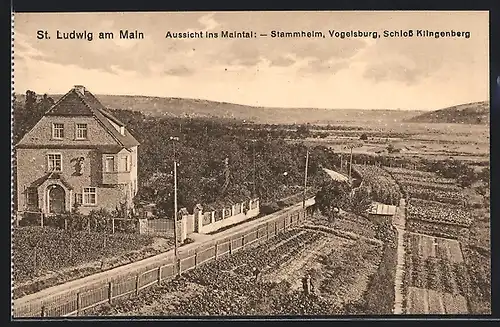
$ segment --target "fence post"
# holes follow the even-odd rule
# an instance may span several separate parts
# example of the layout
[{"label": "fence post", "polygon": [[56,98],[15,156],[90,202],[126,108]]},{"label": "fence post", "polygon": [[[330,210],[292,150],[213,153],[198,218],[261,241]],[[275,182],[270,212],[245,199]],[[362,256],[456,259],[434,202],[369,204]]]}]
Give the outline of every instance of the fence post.
[{"label": "fence post", "polygon": [[179,259],[181,258],[177,259],[178,272],[178,276],[181,276],[182,271],[181,270],[181,259]]},{"label": "fence post", "polygon": [[112,291],[112,282],[111,280],[108,284],[108,301],[111,305],[113,296]]},{"label": "fence post", "polygon": [[274,223],[274,235],[276,236],[278,234],[277,225],[277,220],[275,220]]},{"label": "fence post", "polygon": [[215,250],[214,259],[217,260],[218,254],[218,244],[216,241],[215,246]]},{"label": "fence post", "polygon": [[88,233],[92,232],[91,231],[91,227],[90,222],[91,220],[89,216],[87,220],[88,220],[88,225],[87,223],[88,229]]},{"label": "fence post", "polygon": [[198,263],[198,253],[196,250],[194,257],[194,264],[196,270]]},{"label": "fence post", "polygon": [[266,222],[266,228],[267,240],[269,240],[269,222]]},{"label": "fence post", "polygon": [[162,282],[161,278],[162,268],[161,264],[158,268],[158,275],[157,284],[160,285],[161,285],[161,280]]},{"label": "fence post", "polygon": [[43,229],[44,225],[44,215],[45,214],[41,213],[41,226]]},{"label": "fence post", "polygon": [[64,229],[67,230],[67,220],[68,219],[64,218]]},{"label": "fence post", "polygon": [[242,250],[244,248],[245,244],[245,235],[243,235],[242,238]]},{"label": "fence post", "polygon": [[81,312],[81,294],[79,291],[76,296],[77,313],[77,316],[80,316]]},{"label": "fence post", "polygon": [[41,317],[45,317],[46,315],[46,308],[44,304],[41,308]]},{"label": "fence post", "polygon": [[135,291],[136,297],[139,293],[139,285],[140,277],[139,273],[136,277],[136,289]]},{"label": "fence post", "polygon": [[34,271],[35,275],[37,274],[38,270],[38,266],[37,259],[38,261],[37,254],[37,248],[35,245],[34,250]]},{"label": "fence post", "polygon": [[116,233],[115,232],[115,220],[116,219],[112,218],[112,234]]},{"label": "fence post", "polygon": [[231,256],[232,252],[232,239],[230,239],[229,242],[229,253]]},{"label": "fence post", "polygon": [[285,232],[286,230],[287,216],[285,216],[283,220],[283,226],[284,224],[283,229]]}]

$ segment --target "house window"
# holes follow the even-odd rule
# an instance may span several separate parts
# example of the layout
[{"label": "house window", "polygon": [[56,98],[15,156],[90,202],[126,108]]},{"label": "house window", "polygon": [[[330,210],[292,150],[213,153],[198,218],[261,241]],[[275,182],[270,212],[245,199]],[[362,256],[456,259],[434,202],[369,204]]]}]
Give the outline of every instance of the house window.
[{"label": "house window", "polygon": [[53,123],[52,128],[52,138],[57,139],[63,139],[64,137],[64,124],[60,123]]},{"label": "house window", "polygon": [[87,124],[81,123],[77,123],[76,126],[76,139],[83,140],[83,139],[87,139],[88,135]]},{"label": "house window", "polygon": [[82,193],[75,193],[75,203],[78,204],[82,204],[83,202],[83,197]]},{"label": "house window", "polygon": [[83,191],[83,204],[86,205],[95,205],[96,203],[96,188],[94,187],[90,187],[88,188],[84,188]]},{"label": "house window", "polygon": [[38,206],[38,194],[37,189],[33,187],[29,187],[26,192],[27,198],[27,200],[26,201],[28,206],[33,207]]},{"label": "house window", "polygon": [[114,157],[112,156],[106,156],[105,161],[105,172],[113,172],[115,170],[114,167]]},{"label": "house window", "polygon": [[120,171],[128,172],[129,170],[129,156],[124,156],[120,158]]},{"label": "house window", "polygon": [[48,154],[48,171],[53,172],[51,171],[55,171],[59,172],[62,171],[62,158],[61,154]]}]

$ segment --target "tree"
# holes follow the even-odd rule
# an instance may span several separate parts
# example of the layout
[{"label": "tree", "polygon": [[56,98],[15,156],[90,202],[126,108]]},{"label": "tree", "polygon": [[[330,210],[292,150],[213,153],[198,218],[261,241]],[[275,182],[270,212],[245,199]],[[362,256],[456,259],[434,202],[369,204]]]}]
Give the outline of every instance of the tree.
[{"label": "tree", "polygon": [[139,192],[136,196],[136,201],[140,201],[153,202],[158,210],[160,215],[163,215],[167,217],[173,217],[173,178],[172,174],[162,173],[156,173],[147,180],[147,184],[139,188]]},{"label": "tree", "polygon": [[388,152],[391,153],[399,153],[400,151],[400,149],[395,147],[393,144],[389,144],[387,148]]},{"label": "tree", "polygon": [[310,136],[310,131],[307,125],[302,125],[297,128],[296,133],[299,138],[306,138]]},{"label": "tree", "polygon": [[360,139],[361,140],[366,141],[364,140],[368,140],[368,137],[366,133],[362,133],[364,134],[361,134]]},{"label": "tree", "polygon": [[351,205],[350,196],[350,188],[348,184],[344,182],[340,182],[331,180],[323,184],[323,185],[316,195],[315,199],[317,208],[322,214],[326,216],[330,219],[334,219],[341,208],[349,209]]},{"label": "tree", "polygon": [[36,92],[29,90],[26,91],[25,102],[25,110],[28,112],[32,112],[36,109],[35,108],[37,97]]},{"label": "tree", "polygon": [[350,207],[353,212],[359,215],[364,215],[369,208],[371,204],[371,200],[369,191],[367,187],[362,186],[356,189],[355,189],[350,198]]},{"label": "tree", "polygon": [[13,105],[13,142],[16,143],[39,121],[46,111],[48,111],[54,103],[53,99],[45,94],[40,101],[37,101],[37,96],[35,92],[28,90],[26,92],[24,104],[22,102],[15,99]]}]

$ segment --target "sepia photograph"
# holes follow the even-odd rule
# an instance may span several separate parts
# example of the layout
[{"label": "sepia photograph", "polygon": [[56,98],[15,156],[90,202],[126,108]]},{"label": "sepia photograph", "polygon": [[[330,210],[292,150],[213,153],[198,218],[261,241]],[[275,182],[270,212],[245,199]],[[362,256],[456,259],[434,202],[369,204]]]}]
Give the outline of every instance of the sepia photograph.
[{"label": "sepia photograph", "polygon": [[190,12],[119,12],[13,13],[12,62],[11,280],[12,318],[179,318],[236,317],[246,318],[383,316],[432,315],[491,315],[490,177],[490,68],[488,11],[196,11]]}]

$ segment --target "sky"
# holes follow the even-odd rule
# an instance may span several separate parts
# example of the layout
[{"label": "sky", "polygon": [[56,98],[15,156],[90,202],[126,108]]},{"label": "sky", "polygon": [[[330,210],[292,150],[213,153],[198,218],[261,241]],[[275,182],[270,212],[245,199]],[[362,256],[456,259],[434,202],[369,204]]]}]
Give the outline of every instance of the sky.
[{"label": "sky", "polygon": [[[175,13],[158,12],[154,13],[20,13],[14,15],[14,89],[16,93],[25,93],[28,89],[39,93],[64,94],[77,84],[83,85],[94,94],[120,94],[203,99],[257,106],[282,107],[434,110],[453,105],[489,99],[489,29],[488,12],[179,12]],[[166,32],[206,31],[219,33],[223,30],[236,31],[253,31],[259,34],[273,31],[322,31],[326,38],[281,38],[261,37],[246,39],[165,39]],[[470,38],[330,38],[327,31],[389,31],[424,29],[434,31],[470,31]],[[94,32],[93,41],[56,39],[56,32]],[[144,33],[144,39],[118,39],[119,29],[137,30]],[[98,40],[98,32],[114,32],[113,40]],[[37,39],[37,30],[49,31],[50,39]]]}]

